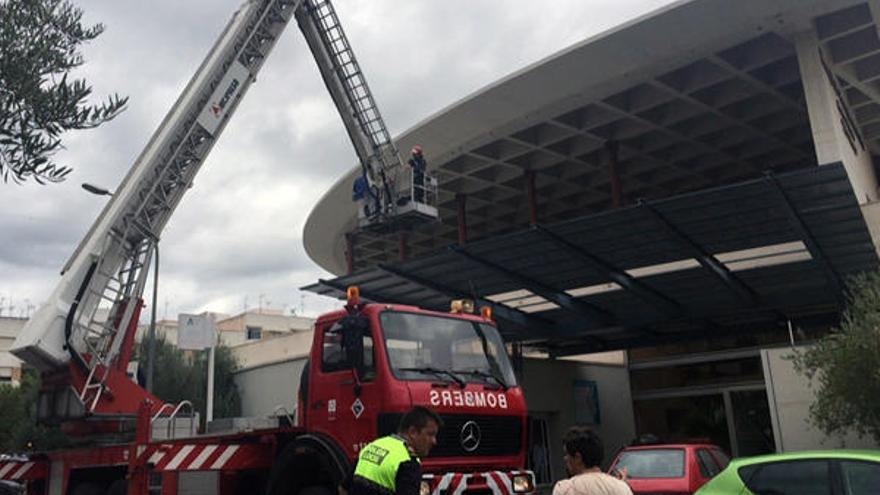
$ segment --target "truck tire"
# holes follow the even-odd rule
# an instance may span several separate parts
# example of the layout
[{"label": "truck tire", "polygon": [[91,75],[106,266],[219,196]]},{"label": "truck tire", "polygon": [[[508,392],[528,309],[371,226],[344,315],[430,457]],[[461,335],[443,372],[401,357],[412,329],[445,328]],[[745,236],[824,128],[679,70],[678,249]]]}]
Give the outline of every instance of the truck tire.
[{"label": "truck tire", "polygon": [[334,491],[327,487],[318,485],[319,486],[311,486],[301,489],[299,495],[337,495]]},{"label": "truck tire", "polygon": [[106,492],[106,495],[126,495],[128,490],[128,484],[127,480],[123,479],[117,479],[111,483]]},{"label": "truck tire", "polygon": [[73,487],[69,492],[70,495],[104,495],[103,491],[100,485],[95,483],[89,482],[80,482]]},{"label": "truck tire", "polygon": [[0,480],[0,495],[21,495],[25,494],[24,487],[18,483],[10,481],[4,481]]},{"label": "truck tire", "polygon": [[278,455],[272,465],[267,486],[266,495],[336,495],[337,487],[347,473],[347,462],[341,456],[339,452],[332,452],[332,446],[321,441],[310,441],[310,439],[295,439],[285,446]]}]

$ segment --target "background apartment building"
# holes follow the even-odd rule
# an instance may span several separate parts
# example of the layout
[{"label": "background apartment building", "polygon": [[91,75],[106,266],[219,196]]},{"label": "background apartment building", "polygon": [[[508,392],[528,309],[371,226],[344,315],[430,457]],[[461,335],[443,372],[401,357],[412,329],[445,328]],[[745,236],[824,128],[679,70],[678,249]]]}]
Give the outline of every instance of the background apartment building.
[{"label": "background apartment building", "polygon": [[19,317],[0,316],[0,384],[9,384],[18,385],[21,377],[21,372],[22,362],[9,352],[8,352],[20,330],[24,325],[27,319]]}]

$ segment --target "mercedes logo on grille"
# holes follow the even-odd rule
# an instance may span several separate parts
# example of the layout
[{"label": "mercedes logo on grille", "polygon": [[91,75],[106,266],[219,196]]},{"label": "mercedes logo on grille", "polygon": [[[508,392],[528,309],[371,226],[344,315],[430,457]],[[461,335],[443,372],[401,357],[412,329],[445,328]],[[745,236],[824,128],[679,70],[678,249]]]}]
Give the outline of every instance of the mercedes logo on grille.
[{"label": "mercedes logo on grille", "polygon": [[481,439],[481,432],[478,424],[474,421],[467,421],[461,428],[459,436],[460,443],[463,449],[467,452],[473,452],[479,447]]}]

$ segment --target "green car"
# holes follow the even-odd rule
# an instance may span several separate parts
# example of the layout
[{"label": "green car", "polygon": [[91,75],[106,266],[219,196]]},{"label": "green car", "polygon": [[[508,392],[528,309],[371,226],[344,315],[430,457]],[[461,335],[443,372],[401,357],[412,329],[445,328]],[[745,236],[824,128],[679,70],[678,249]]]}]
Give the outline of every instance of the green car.
[{"label": "green car", "polygon": [[830,450],[826,451],[806,451],[735,459],[721,472],[696,492],[696,495],[880,495],[880,450]]}]

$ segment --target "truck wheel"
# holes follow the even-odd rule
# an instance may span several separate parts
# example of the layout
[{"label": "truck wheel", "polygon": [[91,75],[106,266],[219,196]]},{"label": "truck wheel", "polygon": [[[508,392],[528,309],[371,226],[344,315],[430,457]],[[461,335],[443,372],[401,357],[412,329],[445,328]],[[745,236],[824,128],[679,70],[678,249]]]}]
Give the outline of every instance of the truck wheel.
[{"label": "truck wheel", "polygon": [[111,483],[109,487],[106,492],[106,495],[126,495],[128,489],[128,485],[127,480],[123,479],[117,479]]},{"label": "truck wheel", "polygon": [[309,486],[302,489],[299,493],[299,495],[337,495],[334,491],[327,487],[318,485],[319,486]]},{"label": "truck wheel", "polygon": [[284,447],[276,458],[271,469],[267,486],[266,495],[336,495],[336,488],[346,473],[341,472],[336,461],[330,456],[334,455],[324,449],[310,443],[294,441]]},{"label": "truck wheel", "polygon": [[103,491],[99,484],[88,482],[83,482],[76,485],[69,491],[70,495],[103,495]]},{"label": "truck wheel", "polygon": [[0,495],[20,495],[25,494],[24,487],[17,483],[9,481],[4,481],[0,480]]}]

